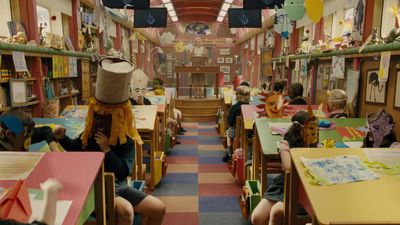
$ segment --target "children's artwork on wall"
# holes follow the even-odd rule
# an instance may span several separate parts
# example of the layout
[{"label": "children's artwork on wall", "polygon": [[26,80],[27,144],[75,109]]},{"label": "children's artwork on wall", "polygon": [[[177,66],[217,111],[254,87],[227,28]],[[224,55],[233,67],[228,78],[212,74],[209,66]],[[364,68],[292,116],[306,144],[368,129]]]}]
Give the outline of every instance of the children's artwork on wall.
[{"label": "children's artwork on wall", "polygon": [[400,76],[399,78],[400,74],[400,70],[399,68],[396,72],[396,78],[395,93],[394,104],[394,108],[400,110]]},{"label": "children's artwork on wall", "polygon": [[229,64],[233,63],[233,58],[232,57],[228,57],[226,58],[225,59],[225,63]]},{"label": "children's artwork on wall", "polygon": [[379,72],[379,81],[382,82],[386,82],[388,78],[389,66],[390,62],[391,52],[389,51],[385,52],[381,52],[381,56]]},{"label": "children's artwork on wall", "polygon": [[324,90],[328,90],[329,86],[329,81],[331,70],[331,65],[329,64],[325,64],[324,69],[323,81],[322,82],[323,88]]},{"label": "children's artwork on wall", "polygon": [[19,52],[13,51],[12,54],[13,61],[16,73],[17,72],[26,72],[28,71],[26,62],[24,52]]},{"label": "children's artwork on wall", "polygon": [[230,66],[220,66],[220,72],[226,73],[230,73]]},{"label": "children's artwork on wall", "polygon": [[348,69],[347,73],[346,88],[346,92],[348,97],[348,101],[349,105],[353,105],[354,106],[356,105],[358,90],[359,78],[360,72],[357,70],[352,69]]},{"label": "children's artwork on wall", "polygon": [[333,56],[332,61],[332,70],[331,79],[342,79],[344,78],[345,66],[345,57],[343,56]]},{"label": "children's artwork on wall", "polygon": [[357,3],[355,10],[354,19],[353,34],[353,38],[356,39],[358,38],[356,37],[360,37],[362,38],[363,33],[363,29],[365,10],[365,0],[358,0]]},{"label": "children's artwork on wall", "polygon": [[386,94],[386,82],[380,82],[379,79],[378,70],[374,70],[370,71],[367,71],[366,82],[365,101],[368,103],[381,104],[385,104]]},{"label": "children's artwork on wall", "polygon": [[323,84],[324,68],[324,64],[319,64],[317,70],[317,76],[316,89],[319,90],[323,89]]},{"label": "children's artwork on wall", "polygon": [[217,63],[221,63],[220,64],[224,63],[224,58],[222,57],[217,57]]}]

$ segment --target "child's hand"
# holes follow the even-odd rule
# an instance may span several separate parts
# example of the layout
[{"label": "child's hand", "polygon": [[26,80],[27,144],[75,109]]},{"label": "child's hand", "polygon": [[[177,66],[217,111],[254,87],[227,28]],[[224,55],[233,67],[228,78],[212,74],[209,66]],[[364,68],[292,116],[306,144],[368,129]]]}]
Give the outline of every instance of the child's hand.
[{"label": "child's hand", "polygon": [[105,153],[109,152],[111,150],[109,145],[109,141],[108,137],[104,134],[100,132],[98,132],[95,134],[95,138],[96,142],[99,146],[102,152],[103,151]]},{"label": "child's hand", "polygon": [[53,133],[54,133],[55,138],[58,140],[60,140],[64,138],[66,133],[66,128],[60,125],[56,125],[56,126]]}]

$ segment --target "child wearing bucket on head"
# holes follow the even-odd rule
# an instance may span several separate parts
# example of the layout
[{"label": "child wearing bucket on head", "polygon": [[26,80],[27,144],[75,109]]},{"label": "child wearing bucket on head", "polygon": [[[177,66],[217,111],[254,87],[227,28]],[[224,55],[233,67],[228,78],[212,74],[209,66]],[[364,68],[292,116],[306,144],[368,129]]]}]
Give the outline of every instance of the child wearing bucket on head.
[{"label": "child wearing bucket on head", "polygon": [[329,114],[329,118],[348,118],[348,114],[346,112],[347,98],[348,100],[347,95],[345,91],[340,89],[335,89],[333,90],[328,92],[328,100],[327,102]]},{"label": "child wearing bucket on head", "polygon": [[250,88],[247,86],[242,85],[237,87],[236,92],[236,98],[237,102],[231,107],[228,116],[228,127],[229,125],[227,132],[227,152],[225,156],[221,159],[225,162],[230,162],[233,151],[232,147],[233,143],[233,139],[235,138],[236,117],[241,115],[241,105],[248,104],[249,104],[250,100]]},{"label": "child wearing bucket on head", "polygon": [[[298,111],[292,118],[292,125],[284,136],[284,140],[280,142],[278,150],[280,154],[283,170],[290,170],[291,163],[290,152],[289,152],[291,148],[302,147],[315,147],[318,140],[318,134],[316,126],[317,124],[317,119],[312,113],[305,111]],[[284,196],[284,172],[273,179],[272,183],[268,188],[263,198],[254,210],[251,216],[251,220],[254,225],[263,225],[267,224],[274,225],[283,224],[284,206],[283,200]]]},{"label": "child wearing bucket on head", "polygon": [[131,225],[133,222],[134,212],[143,215],[142,220],[148,225],[161,225],[165,212],[165,204],[158,199],[133,188],[127,184],[126,179],[131,173],[135,155],[135,145],[133,140],[136,140],[139,144],[143,143],[134,125],[135,118],[132,112],[132,108],[129,98],[129,92],[133,66],[130,62],[117,58],[108,57],[100,60],[97,78],[95,98],[90,100],[84,131],[78,139],[71,139],[65,135],[65,129],[61,127],[56,130],[55,134],[58,139],[60,144],[68,151],[101,151],[105,153],[104,165],[105,171],[114,173],[115,177],[115,182],[117,223]]}]

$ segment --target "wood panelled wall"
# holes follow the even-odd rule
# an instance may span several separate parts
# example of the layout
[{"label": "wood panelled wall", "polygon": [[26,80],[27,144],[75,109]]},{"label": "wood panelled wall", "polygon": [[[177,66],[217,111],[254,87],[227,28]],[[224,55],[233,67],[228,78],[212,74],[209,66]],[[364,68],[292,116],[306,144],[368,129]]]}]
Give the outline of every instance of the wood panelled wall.
[{"label": "wood panelled wall", "polygon": [[379,65],[380,61],[366,60],[362,61],[361,66],[360,84],[359,91],[359,113],[358,117],[365,117],[368,113],[375,112],[383,108],[392,115],[397,122],[395,126],[398,139],[400,136],[400,110],[394,109],[395,90],[397,71],[396,65],[400,64],[400,57],[392,57],[389,72],[388,80],[386,84],[387,91],[386,94],[386,100],[384,105],[380,105],[368,103],[365,102],[366,96],[366,86],[368,82],[367,77],[367,71],[372,70],[379,70]]}]

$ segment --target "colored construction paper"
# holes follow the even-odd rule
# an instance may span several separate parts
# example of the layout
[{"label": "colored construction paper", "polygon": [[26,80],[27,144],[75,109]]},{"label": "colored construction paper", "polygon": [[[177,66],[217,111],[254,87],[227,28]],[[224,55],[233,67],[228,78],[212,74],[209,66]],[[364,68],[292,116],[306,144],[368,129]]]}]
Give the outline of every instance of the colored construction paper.
[{"label": "colored construction paper", "polygon": [[28,193],[28,190],[24,180],[18,180],[7,192],[0,200],[0,219],[5,220],[14,220],[20,222],[27,223],[32,213],[32,210]]},{"label": "colored construction paper", "polygon": [[305,0],[305,5],[306,13],[309,18],[312,22],[317,23],[319,22],[323,15],[324,8],[323,5],[323,1],[321,0]]},{"label": "colored construction paper", "polygon": [[289,19],[295,21],[299,20],[303,18],[305,13],[304,0],[285,0],[284,5],[285,10],[286,8],[287,14]]}]

